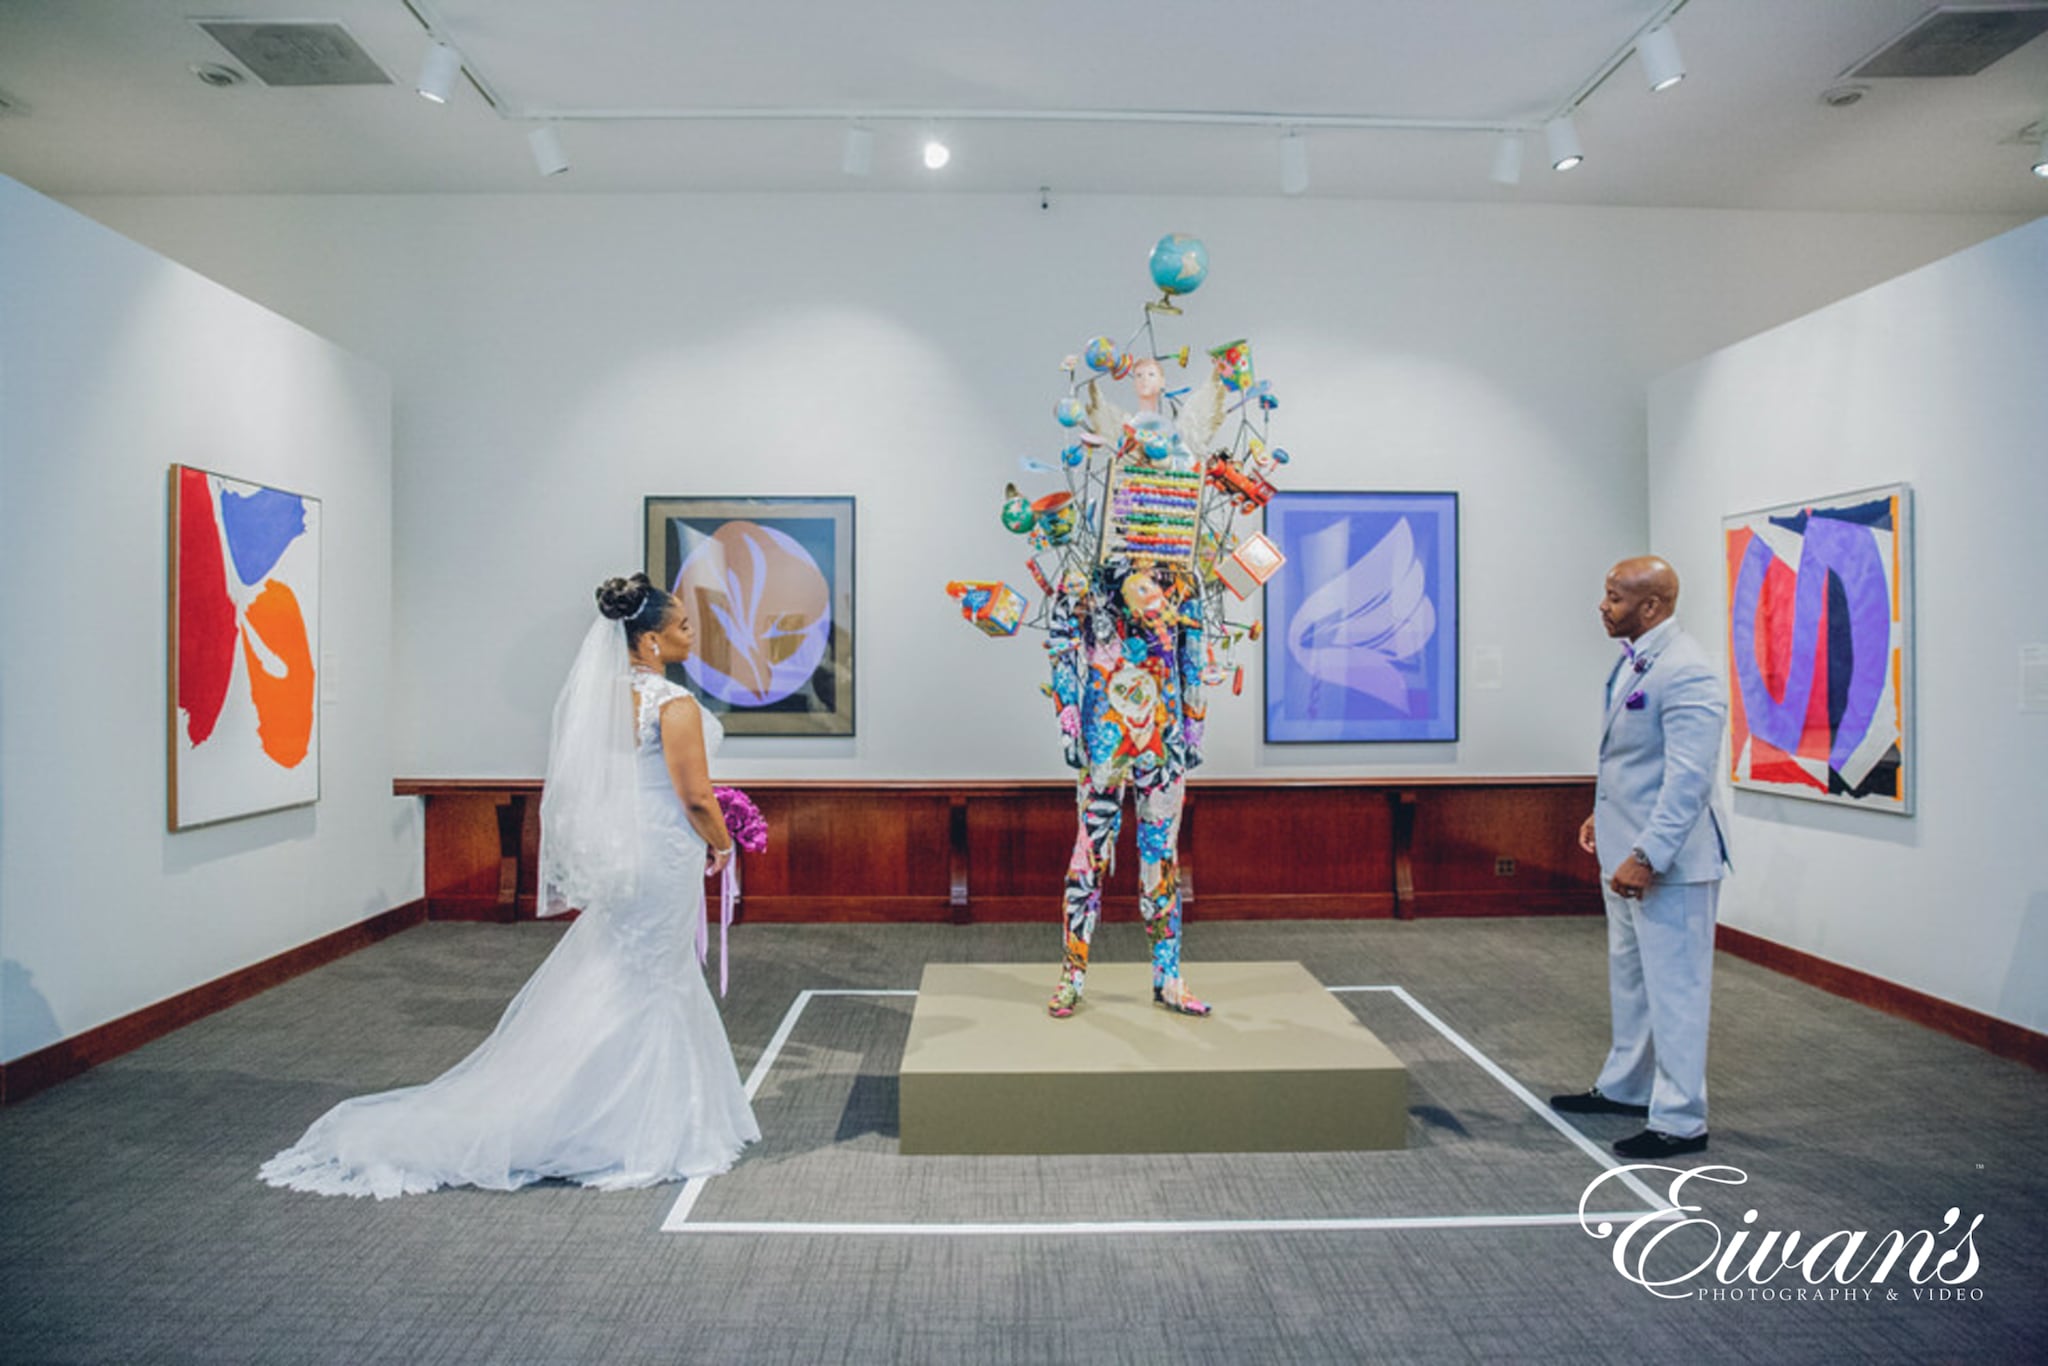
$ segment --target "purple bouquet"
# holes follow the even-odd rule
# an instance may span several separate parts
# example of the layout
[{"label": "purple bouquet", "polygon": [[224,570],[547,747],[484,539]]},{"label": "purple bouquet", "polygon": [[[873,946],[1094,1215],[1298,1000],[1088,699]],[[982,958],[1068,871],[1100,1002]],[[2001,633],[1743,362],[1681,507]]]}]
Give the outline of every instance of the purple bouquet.
[{"label": "purple bouquet", "polygon": [[739,848],[749,852],[759,853],[767,848],[768,828],[767,823],[751,799],[740,789],[728,787],[716,787],[715,791],[726,826]]}]

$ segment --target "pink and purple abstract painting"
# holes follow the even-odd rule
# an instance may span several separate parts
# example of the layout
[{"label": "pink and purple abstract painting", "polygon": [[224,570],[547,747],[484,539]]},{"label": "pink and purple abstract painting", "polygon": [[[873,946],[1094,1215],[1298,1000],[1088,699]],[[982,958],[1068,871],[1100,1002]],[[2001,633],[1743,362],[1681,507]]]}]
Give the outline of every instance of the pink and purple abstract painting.
[{"label": "pink and purple abstract painting", "polygon": [[1911,813],[1910,489],[1897,485],[1725,518],[1732,781],[1740,787],[1900,814]]}]

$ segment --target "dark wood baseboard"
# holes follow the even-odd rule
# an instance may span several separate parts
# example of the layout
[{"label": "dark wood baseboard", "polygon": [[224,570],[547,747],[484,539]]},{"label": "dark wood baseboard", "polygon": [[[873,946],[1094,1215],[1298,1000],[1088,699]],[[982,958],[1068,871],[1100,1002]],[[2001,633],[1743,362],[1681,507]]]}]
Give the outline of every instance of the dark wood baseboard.
[{"label": "dark wood baseboard", "polygon": [[1946,1034],[2002,1057],[2016,1060],[2038,1070],[2048,1071],[2048,1036],[1876,976],[1723,924],[1716,927],[1716,948],[1828,992]]},{"label": "dark wood baseboard", "polygon": [[412,901],[168,998],[0,1066],[0,1105],[16,1102],[224,1008],[427,920],[427,907],[424,899]]}]

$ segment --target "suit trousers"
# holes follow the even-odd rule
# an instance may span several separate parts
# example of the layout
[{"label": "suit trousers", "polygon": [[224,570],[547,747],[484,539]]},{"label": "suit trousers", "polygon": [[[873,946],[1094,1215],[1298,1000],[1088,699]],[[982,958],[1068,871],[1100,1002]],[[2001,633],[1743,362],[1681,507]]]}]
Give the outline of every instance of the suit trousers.
[{"label": "suit trousers", "polygon": [[1609,947],[1612,1047],[1596,1083],[1602,1094],[1624,1103],[1649,1105],[1647,1128],[1685,1139],[1706,1132],[1706,1065],[1718,882],[1663,883],[1655,881],[1639,901],[1604,891]]}]

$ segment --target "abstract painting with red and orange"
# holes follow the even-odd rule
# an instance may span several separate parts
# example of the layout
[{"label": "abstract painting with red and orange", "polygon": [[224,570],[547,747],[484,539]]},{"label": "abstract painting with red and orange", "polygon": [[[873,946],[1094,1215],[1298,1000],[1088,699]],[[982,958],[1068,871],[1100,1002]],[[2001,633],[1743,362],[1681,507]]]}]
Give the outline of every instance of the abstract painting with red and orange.
[{"label": "abstract painting with red and orange", "polygon": [[318,800],[318,745],[320,501],[190,467],[171,467],[171,707],[170,828],[180,829]]}]

